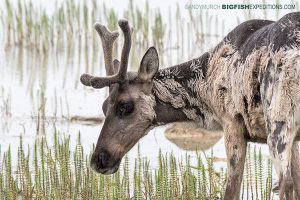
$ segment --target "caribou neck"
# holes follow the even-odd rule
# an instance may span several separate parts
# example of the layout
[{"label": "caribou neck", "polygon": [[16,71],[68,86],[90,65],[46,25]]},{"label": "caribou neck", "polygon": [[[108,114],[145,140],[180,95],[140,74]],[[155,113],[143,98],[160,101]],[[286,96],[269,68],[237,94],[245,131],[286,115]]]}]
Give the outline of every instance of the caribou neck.
[{"label": "caribou neck", "polygon": [[209,103],[201,94],[205,93],[206,87],[206,75],[208,67],[208,63],[210,54],[205,52],[203,55],[197,58],[181,64],[159,70],[154,78],[153,86],[153,91],[156,101],[155,111],[156,113],[156,119],[155,123],[158,125],[181,121],[197,121],[203,128],[212,129],[219,129],[219,126],[213,118],[212,110],[208,107]]}]

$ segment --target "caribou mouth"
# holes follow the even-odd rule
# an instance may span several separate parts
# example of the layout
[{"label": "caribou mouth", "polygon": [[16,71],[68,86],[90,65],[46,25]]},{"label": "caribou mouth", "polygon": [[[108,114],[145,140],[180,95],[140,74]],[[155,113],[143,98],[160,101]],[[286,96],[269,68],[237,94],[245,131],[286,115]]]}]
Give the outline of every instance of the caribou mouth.
[{"label": "caribou mouth", "polygon": [[114,174],[119,168],[121,160],[117,162],[114,166],[106,168],[99,168],[99,165],[96,163],[91,162],[91,168],[97,173],[104,174],[102,175],[107,175]]},{"label": "caribou mouth", "polygon": [[108,175],[113,174],[119,169],[119,166],[115,166],[115,167],[108,169],[102,169],[97,172],[100,173],[104,175]]}]

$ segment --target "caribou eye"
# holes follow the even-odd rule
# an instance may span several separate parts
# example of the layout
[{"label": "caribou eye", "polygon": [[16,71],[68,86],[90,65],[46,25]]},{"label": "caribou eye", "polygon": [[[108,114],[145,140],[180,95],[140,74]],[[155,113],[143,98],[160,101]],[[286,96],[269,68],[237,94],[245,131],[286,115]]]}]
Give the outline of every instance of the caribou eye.
[{"label": "caribou eye", "polygon": [[126,116],[132,113],[134,109],[134,103],[132,102],[119,102],[116,109],[116,112],[118,116],[123,117],[121,116]]}]

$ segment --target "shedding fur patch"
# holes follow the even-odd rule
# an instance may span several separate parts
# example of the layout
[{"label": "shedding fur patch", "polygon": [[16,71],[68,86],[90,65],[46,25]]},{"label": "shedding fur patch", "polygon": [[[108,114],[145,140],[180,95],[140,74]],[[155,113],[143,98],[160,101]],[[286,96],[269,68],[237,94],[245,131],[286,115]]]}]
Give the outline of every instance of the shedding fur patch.
[{"label": "shedding fur patch", "polygon": [[144,120],[148,120],[152,121],[156,118],[156,114],[154,108],[156,104],[155,98],[154,95],[146,95],[143,93],[139,95],[141,100],[140,103],[139,107],[140,106],[142,118]]},{"label": "shedding fur patch", "polygon": [[295,31],[295,37],[297,42],[300,43],[300,31]]},{"label": "shedding fur patch", "polygon": [[225,43],[222,45],[212,53],[212,56],[209,62],[207,89],[206,91],[209,95],[209,100],[210,98],[213,106],[214,104],[216,114],[221,115],[225,112],[231,113],[232,117],[236,114],[233,113],[234,107],[234,103],[233,98],[234,94],[232,94],[231,81],[235,80],[231,78],[231,69],[237,64],[238,60],[238,53],[230,43]]},{"label": "shedding fur patch", "polygon": [[[295,19],[288,15],[277,24],[289,34],[291,42],[287,44],[281,44],[286,37],[285,33],[275,32],[275,38],[270,36],[270,41],[267,45],[255,46],[249,52],[246,56],[242,56],[239,48],[246,48],[240,44],[240,46],[234,46],[234,42],[227,38],[208,54],[205,70],[204,72],[203,64],[206,59],[201,58],[192,60],[188,66],[167,68],[159,71],[160,75],[154,81],[154,94],[162,101],[166,103],[170,103],[174,108],[181,109],[189,119],[203,121],[204,126],[211,122],[216,121],[221,124],[234,119],[238,116],[241,116],[247,128],[250,138],[255,138],[255,141],[266,141],[267,137],[266,128],[268,125],[266,119],[271,117],[272,119],[269,123],[276,121],[286,121],[288,127],[292,127],[295,120],[299,125],[297,114],[300,110],[299,106],[300,96],[300,76],[299,49],[300,31],[295,25]],[[276,37],[281,37],[281,41],[276,41]],[[181,78],[183,73],[187,79]]]},{"label": "shedding fur patch", "polygon": [[293,30],[288,34],[288,38],[292,40],[294,40],[299,43],[300,41],[300,30]]},{"label": "shedding fur patch", "polygon": [[[258,141],[262,139],[266,140],[267,135],[266,131],[265,114],[272,115],[272,121],[287,121],[289,128],[294,122],[294,116],[300,103],[300,52],[298,48],[282,47],[279,51],[273,52],[272,46],[258,49],[249,54],[245,60],[242,60],[237,50],[229,43],[224,42],[218,49],[215,49],[209,62],[208,79],[206,83],[197,83],[202,88],[206,88],[206,93],[202,93],[211,103],[214,108],[215,114],[221,118],[227,117],[232,119],[237,115],[242,114],[246,126],[251,138],[256,138]],[[263,105],[263,100],[268,103]],[[264,114],[267,110],[269,112]]]},{"label": "shedding fur patch", "polygon": [[[172,103],[170,104],[175,108],[181,108],[185,106],[184,98],[188,98],[185,94],[183,87],[177,82],[173,79],[167,79],[164,81],[155,81],[154,84],[155,90],[155,94],[164,102]],[[178,95],[178,94],[182,94],[183,95]]]},{"label": "shedding fur patch", "polygon": [[[181,109],[188,119],[196,121],[203,127],[210,127],[210,123],[214,121],[212,117],[211,111],[202,99],[201,90],[205,87],[201,87],[201,84],[204,80],[207,68],[204,68],[204,62],[207,62],[207,57],[199,57],[201,58],[194,59],[189,65],[184,67],[184,73],[181,67],[175,67],[163,69],[159,71],[159,75],[154,80],[154,93],[162,102],[171,104],[175,109]],[[184,75],[188,75],[191,77],[180,77],[184,74]]]},{"label": "shedding fur patch", "polygon": [[[273,121],[288,121],[288,127],[293,129],[295,125],[294,115],[296,115],[295,111],[298,110],[300,102],[300,50],[296,48],[292,48],[288,50],[283,49],[271,55],[272,61],[277,68],[280,66],[280,72],[275,73],[275,78],[276,82],[274,82],[272,95],[269,96],[270,106],[270,110]],[[274,68],[273,71],[277,71]]]}]

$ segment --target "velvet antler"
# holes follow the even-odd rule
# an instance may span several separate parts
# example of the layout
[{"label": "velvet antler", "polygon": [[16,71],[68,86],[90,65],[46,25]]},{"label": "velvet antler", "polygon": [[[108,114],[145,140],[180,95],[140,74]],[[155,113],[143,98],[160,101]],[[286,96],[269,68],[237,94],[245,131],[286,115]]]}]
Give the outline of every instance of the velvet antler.
[{"label": "velvet antler", "polygon": [[120,34],[116,31],[111,32],[104,26],[98,23],[97,22],[94,26],[95,29],[98,33],[101,39],[102,43],[103,50],[104,56],[105,65],[106,71],[106,75],[109,76],[113,75],[114,74],[113,67],[112,56],[113,48],[113,44],[119,35]]},{"label": "velvet antler", "polygon": [[124,43],[122,51],[120,68],[119,69],[119,74],[120,78],[126,80],[127,78],[127,70],[129,55],[131,47],[131,33],[132,33],[127,20],[122,19],[118,21],[118,23],[123,32],[124,36]]},{"label": "velvet antler", "polygon": [[[121,18],[118,23],[124,35],[124,43],[122,51],[121,60],[121,64],[116,59],[112,63],[112,49],[114,40],[119,36],[117,32],[109,32],[105,26],[99,24],[95,24],[95,28],[101,38],[102,42],[105,61],[106,73],[107,77],[95,77],[91,75],[87,74],[83,74],[80,79],[83,84],[87,86],[91,86],[95,88],[102,88],[111,85],[115,83],[125,83],[128,79],[127,74],[127,70],[129,54],[131,46],[131,36],[132,32],[129,25],[127,20]],[[114,73],[118,67],[119,70],[117,74]]]}]

